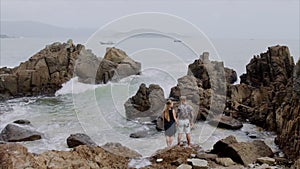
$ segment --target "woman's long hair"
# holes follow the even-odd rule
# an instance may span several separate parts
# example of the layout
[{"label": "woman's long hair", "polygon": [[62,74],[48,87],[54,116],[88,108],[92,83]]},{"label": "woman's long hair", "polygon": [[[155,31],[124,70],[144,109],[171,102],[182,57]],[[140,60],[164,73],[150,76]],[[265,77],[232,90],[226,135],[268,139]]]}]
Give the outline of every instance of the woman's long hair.
[{"label": "woman's long hair", "polygon": [[170,101],[169,99],[165,105],[163,112],[164,112],[164,119],[166,119],[169,123],[170,119],[169,110],[170,106],[172,103],[171,99]]}]

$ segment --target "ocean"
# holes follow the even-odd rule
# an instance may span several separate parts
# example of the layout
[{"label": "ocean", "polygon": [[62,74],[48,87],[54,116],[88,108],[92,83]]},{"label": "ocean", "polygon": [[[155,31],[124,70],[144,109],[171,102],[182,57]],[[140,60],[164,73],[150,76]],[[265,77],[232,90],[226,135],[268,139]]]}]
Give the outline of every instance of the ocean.
[{"label": "ocean", "polygon": [[[39,132],[44,133],[44,138],[40,140],[29,142],[21,142],[32,152],[39,153],[49,150],[68,150],[66,142],[67,137],[71,134],[84,132],[92,138],[97,144],[101,145],[110,142],[119,142],[126,146],[135,150],[145,156],[149,156],[159,149],[166,147],[164,134],[161,131],[154,135],[145,138],[135,139],[129,137],[130,133],[142,130],[147,130],[155,128],[151,125],[144,125],[131,121],[126,120],[125,115],[124,103],[130,97],[135,94],[140,84],[144,83],[148,85],[153,83],[158,84],[164,89],[165,97],[168,97],[171,88],[177,84],[177,79],[187,74],[187,66],[200,56],[201,53],[196,53],[180,41],[175,42],[171,39],[163,37],[136,37],[119,43],[114,45],[123,50],[132,58],[142,63],[142,74],[137,76],[131,76],[114,83],[95,85],[84,84],[80,83],[76,77],[64,84],[62,89],[57,92],[55,97],[29,97],[13,99],[0,102],[0,131],[8,124],[17,119],[29,119]],[[284,40],[244,39],[211,39],[211,44],[216,51],[210,51],[205,49],[205,45],[201,44],[204,51],[210,52],[211,58],[223,61],[225,66],[235,69],[240,76],[245,71],[245,67],[252,57],[266,51],[267,47],[279,44],[289,46],[291,54],[294,56],[295,63],[299,58],[299,40]],[[215,142],[230,135],[236,136],[239,141],[249,141],[254,140],[248,137],[246,133],[255,133],[269,145],[275,152],[279,150],[274,143],[275,134],[271,132],[267,132],[251,124],[244,124],[243,128],[235,131],[220,129],[211,126],[204,122],[197,122],[192,132],[192,143],[199,144],[206,150],[211,149]],[[69,39],[63,38],[53,38],[49,39],[41,38],[16,38],[12,39],[1,39],[1,67],[7,66],[12,67],[17,66],[20,62],[25,61],[35,53],[42,49],[47,45],[57,41],[65,42]],[[85,38],[73,38],[75,44],[79,43],[89,45]],[[102,57],[105,54],[95,50],[95,54]]]}]

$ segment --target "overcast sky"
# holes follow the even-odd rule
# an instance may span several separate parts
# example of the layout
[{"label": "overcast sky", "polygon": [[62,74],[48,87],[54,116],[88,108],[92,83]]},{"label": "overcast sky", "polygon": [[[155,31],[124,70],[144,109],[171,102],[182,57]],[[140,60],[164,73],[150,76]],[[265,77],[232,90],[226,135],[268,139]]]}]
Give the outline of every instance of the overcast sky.
[{"label": "overcast sky", "polygon": [[1,21],[36,21],[63,27],[82,28],[98,28],[111,21],[120,17],[134,13],[141,12],[160,12],[173,14],[183,18],[193,23],[210,36],[221,36],[223,35],[235,37],[240,37],[293,39],[299,39],[299,9],[300,7],[299,0],[203,0],[199,1],[193,0],[167,0],[161,1],[155,0],[153,1],[139,0],[50,0],[1,0]]}]

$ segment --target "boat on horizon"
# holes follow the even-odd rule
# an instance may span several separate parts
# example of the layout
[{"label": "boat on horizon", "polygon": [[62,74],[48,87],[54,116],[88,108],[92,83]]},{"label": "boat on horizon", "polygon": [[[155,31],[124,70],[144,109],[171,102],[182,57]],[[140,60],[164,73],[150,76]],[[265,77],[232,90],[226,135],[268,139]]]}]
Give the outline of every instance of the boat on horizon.
[{"label": "boat on horizon", "polygon": [[114,42],[110,41],[104,42],[102,41],[98,42],[102,45],[111,45],[116,44]]}]

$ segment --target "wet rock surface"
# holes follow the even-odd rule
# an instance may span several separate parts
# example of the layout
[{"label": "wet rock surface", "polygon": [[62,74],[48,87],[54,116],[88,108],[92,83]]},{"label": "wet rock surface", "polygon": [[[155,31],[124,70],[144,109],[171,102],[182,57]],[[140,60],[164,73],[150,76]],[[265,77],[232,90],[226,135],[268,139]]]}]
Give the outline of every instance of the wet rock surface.
[{"label": "wet rock surface", "polygon": [[41,139],[43,134],[37,131],[36,130],[35,128],[30,125],[26,124],[21,124],[11,123],[13,124],[9,124],[1,131],[0,136],[0,140],[8,142],[17,142],[28,141],[32,141]]},{"label": "wet rock surface", "polygon": [[62,84],[70,80],[73,76],[75,62],[81,50],[85,50],[83,45],[76,45],[76,47],[70,39],[67,43],[54,43],[48,46],[31,57],[30,57],[28,61],[22,63],[18,66],[14,68],[0,68],[0,94],[3,98],[22,97],[26,96],[49,95],[53,95],[56,91],[62,87]]},{"label": "wet rock surface", "polygon": [[77,133],[75,134],[71,134],[67,139],[67,144],[69,148],[73,148],[78,146],[81,145],[93,146],[97,146],[97,144],[87,135],[83,133]]},{"label": "wet rock surface", "polygon": [[8,68],[6,67],[0,68],[0,99],[8,99],[18,97],[23,97],[43,95],[54,95],[56,91],[60,89],[63,83],[65,83],[75,76],[78,76],[79,81],[84,83],[95,84],[106,83],[109,81],[117,81],[125,77],[132,75],[140,74],[141,68],[141,64],[131,59],[125,52],[115,48],[108,48],[104,58],[99,58],[88,49],[86,49],[82,44],[74,45],[71,39],[66,43],[57,42],[47,46],[43,49],[15,68]]},{"label": "wet rock surface", "polygon": [[148,118],[148,122],[152,122],[152,121],[157,119],[157,117],[161,115],[164,106],[166,101],[165,100],[164,94],[163,90],[159,85],[151,84],[147,88],[145,84],[141,84],[136,94],[132,97],[128,99],[124,105],[125,106],[126,116],[128,119],[133,120],[145,122],[145,120],[141,120],[141,119],[146,118]]}]

